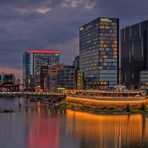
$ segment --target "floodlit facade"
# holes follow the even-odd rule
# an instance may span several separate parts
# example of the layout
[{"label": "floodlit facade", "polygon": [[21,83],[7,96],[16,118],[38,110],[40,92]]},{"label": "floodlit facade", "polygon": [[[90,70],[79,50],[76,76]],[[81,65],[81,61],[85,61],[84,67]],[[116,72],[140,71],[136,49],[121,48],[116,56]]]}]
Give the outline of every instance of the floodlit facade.
[{"label": "floodlit facade", "polygon": [[98,18],[80,27],[80,71],[84,72],[85,81],[87,89],[88,88],[97,88],[103,86],[113,86],[118,84],[118,79],[119,58],[119,19],[117,18],[108,18],[104,17],[102,18]]}]

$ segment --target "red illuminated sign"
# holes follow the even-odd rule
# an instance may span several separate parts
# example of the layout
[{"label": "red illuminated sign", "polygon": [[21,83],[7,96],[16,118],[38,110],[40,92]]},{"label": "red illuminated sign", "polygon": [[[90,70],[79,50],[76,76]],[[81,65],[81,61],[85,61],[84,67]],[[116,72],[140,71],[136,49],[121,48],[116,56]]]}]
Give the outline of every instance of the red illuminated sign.
[{"label": "red illuminated sign", "polygon": [[58,50],[48,50],[43,49],[39,50],[28,50],[27,53],[31,53],[34,54],[32,53],[43,54],[47,54],[45,53],[50,54],[60,54],[60,51]]}]

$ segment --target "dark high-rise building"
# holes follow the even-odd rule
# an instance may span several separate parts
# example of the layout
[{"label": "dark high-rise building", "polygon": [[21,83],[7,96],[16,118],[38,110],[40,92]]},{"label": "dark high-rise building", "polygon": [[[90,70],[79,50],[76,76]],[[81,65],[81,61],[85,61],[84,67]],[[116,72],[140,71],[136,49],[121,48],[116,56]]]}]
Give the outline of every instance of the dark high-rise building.
[{"label": "dark high-rise building", "polygon": [[45,90],[46,86],[45,82],[46,84],[46,80],[49,75],[49,70],[48,66],[42,66],[41,65],[39,78],[40,82],[39,87],[40,85],[42,89]]},{"label": "dark high-rise building", "polygon": [[14,84],[15,82],[15,78],[14,74],[0,74],[0,83],[3,84]]},{"label": "dark high-rise building", "polygon": [[136,25],[129,26],[121,30],[121,65],[122,81],[128,86],[134,85],[134,86],[139,84],[140,72],[143,70],[148,69],[148,21],[143,21],[143,22],[135,24]]},{"label": "dark high-rise building", "polygon": [[49,73],[48,77],[47,77],[45,82],[46,88],[51,89],[49,90],[54,90],[58,88],[58,81],[57,83],[58,79],[58,75],[59,71],[63,69],[64,67],[64,65],[62,64],[58,64],[60,65],[55,65],[49,68]]},{"label": "dark high-rise building", "polygon": [[76,70],[79,70],[80,66],[80,62],[79,58],[80,60],[79,56],[76,56],[73,62],[73,66],[74,66]]},{"label": "dark high-rise building", "polygon": [[139,86],[143,89],[148,89],[148,70],[143,70],[145,71],[141,71],[140,74],[140,81],[139,79],[140,83],[139,82],[140,85]]},{"label": "dark high-rise building", "polygon": [[16,84],[15,81],[15,75],[13,74],[6,74],[2,73],[1,75],[0,73],[0,91],[7,91],[7,92],[11,91],[14,92],[12,91],[16,92],[19,91],[20,84]]},{"label": "dark high-rise building", "polygon": [[108,18],[104,17],[102,18],[98,18],[81,27],[80,28],[80,71],[84,72],[85,82],[87,87],[90,88],[96,88],[102,86],[112,86],[118,84],[118,79],[119,55],[119,19],[117,18]]},{"label": "dark high-rise building", "polygon": [[75,67],[73,66],[66,65],[61,69],[60,69],[58,73],[57,82],[58,88],[59,88],[74,89],[76,84],[76,78]]},{"label": "dark high-rise building", "polygon": [[[58,65],[60,62],[60,52],[56,50],[28,50],[24,53],[23,58],[23,72],[24,82],[24,86],[29,90],[35,90],[33,89],[37,86],[40,86],[40,76],[41,68],[42,66],[46,66],[50,67],[54,65]],[[44,71],[46,71],[45,69]]]}]

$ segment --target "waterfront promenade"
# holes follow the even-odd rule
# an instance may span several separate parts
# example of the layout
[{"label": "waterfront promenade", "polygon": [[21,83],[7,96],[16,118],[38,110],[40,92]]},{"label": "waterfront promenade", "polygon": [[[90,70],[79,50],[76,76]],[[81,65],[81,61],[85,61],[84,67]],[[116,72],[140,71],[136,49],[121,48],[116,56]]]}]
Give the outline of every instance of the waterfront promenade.
[{"label": "waterfront promenade", "polygon": [[140,90],[136,91],[125,91],[121,92],[113,91],[95,91],[91,90],[89,91],[83,91],[77,92],[74,94],[68,94],[65,100],[66,103],[64,105],[69,108],[71,109],[78,110],[96,112],[128,112],[132,109],[133,112],[138,112],[143,111],[148,109],[148,98],[145,92],[145,91]]}]

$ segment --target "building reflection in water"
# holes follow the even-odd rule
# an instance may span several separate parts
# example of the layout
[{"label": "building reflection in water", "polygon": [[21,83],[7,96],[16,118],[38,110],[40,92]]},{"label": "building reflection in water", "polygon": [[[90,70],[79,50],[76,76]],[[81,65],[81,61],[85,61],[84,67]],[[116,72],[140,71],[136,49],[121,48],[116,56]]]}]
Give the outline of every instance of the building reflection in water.
[{"label": "building reflection in water", "polygon": [[67,119],[66,124],[66,131],[67,137],[77,137],[78,143],[79,143],[79,147],[90,148],[127,148],[127,147],[131,148],[135,148],[141,146],[148,147],[148,141],[147,143],[148,135],[148,122],[146,117],[139,114],[133,115],[97,115],[86,113],[77,112],[68,110],[66,116]]},{"label": "building reflection in water", "polygon": [[60,116],[56,115],[56,116],[53,115],[58,113],[56,111],[52,112],[47,106],[47,108],[45,107],[43,108],[39,107],[37,108],[33,108],[28,110],[29,113],[34,112],[32,113],[36,112],[36,115],[33,120],[31,124],[30,125],[29,129],[28,142],[28,148],[59,148],[60,146],[60,123],[61,121]]}]

